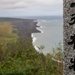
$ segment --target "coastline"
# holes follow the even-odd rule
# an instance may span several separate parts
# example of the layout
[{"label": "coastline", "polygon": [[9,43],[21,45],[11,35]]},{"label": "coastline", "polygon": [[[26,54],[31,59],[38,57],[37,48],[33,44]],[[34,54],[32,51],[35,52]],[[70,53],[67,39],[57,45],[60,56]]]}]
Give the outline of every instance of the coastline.
[{"label": "coastline", "polygon": [[43,28],[43,26],[40,26],[38,21],[37,19],[38,24],[37,22],[36,27],[37,25],[36,29],[40,31],[42,33],[44,32],[39,28]]},{"label": "coastline", "polygon": [[[36,42],[37,38],[35,36],[34,38],[34,33],[33,33],[31,34],[33,47],[34,47],[36,51],[40,53],[40,51],[38,47],[33,43]],[[40,28],[43,28],[43,26],[40,26],[38,22],[39,21],[35,21],[33,22],[37,22],[36,27],[36,29],[40,31],[40,33],[44,33],[43,32]]]},{"label": "coastline", "polygon": [[33,33],[31,34],[32,40],[32,44],[36,51],[40,53],[40,51],[36,45],[34,45],[34,41],[35,42],[37,38],[33,36],[35,35]]}]

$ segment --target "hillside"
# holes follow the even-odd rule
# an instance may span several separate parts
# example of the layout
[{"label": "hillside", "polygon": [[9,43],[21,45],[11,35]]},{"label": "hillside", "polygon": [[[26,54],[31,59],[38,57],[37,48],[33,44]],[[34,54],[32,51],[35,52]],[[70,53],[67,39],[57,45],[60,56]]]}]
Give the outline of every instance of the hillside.
[{"label": "hillside", "polygon": [[[3,42],[1,43],[0,44],[0,75],[62,75],[62,64],[60,64],[60,68],[59,69],[57,63],[58,65],[58,63],[52,60],[52,56],[53,58],[52,54],[47,54],[46,56],[41,53],[39,54],[34,48],[32,44],[31,32],[32,33],[38,32],[40,31],[36,30],[36,24],[38,23],[31,21],[33,20],[20,20],[14,19],[12,20],[11,18],[11,21],[7,19],[6,21],[6,19],[0,22],[0,42]],[[3,39],[3,40],[1,39],[2,37]]]}]

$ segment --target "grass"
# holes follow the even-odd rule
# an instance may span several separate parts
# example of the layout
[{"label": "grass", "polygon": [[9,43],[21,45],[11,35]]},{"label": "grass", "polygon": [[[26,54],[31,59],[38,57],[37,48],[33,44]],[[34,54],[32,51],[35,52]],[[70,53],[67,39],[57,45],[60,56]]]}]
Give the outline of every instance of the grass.
[{"label": "grass", "polygon": [[13,33],[12,34],[13,30],[11,23],[7,22],[0,22],[0,60],[3,60],[7,54],[8,53],[9,53],[7,49],[7,45],[11,43],[15,43],[17,38],[17,34]]},{"label": "grass", "polygon": [[15,41],[17,36],[15,33],[11,33],[13,32],[13,27],[12,29],[11,23],[7,22],[0,22],[0,41],[1,43],[9,41]]}]

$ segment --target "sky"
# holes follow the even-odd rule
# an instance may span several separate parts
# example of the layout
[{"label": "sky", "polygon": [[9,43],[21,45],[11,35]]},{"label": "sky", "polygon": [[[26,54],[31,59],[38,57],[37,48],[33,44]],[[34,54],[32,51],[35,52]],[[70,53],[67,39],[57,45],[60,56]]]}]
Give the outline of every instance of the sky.
[{"label": "sky", "polygon": [[25,16],[62,16],[63,14],[63,0],[0,0],[0,17],[13,17],[20,16],[18,17]]}]

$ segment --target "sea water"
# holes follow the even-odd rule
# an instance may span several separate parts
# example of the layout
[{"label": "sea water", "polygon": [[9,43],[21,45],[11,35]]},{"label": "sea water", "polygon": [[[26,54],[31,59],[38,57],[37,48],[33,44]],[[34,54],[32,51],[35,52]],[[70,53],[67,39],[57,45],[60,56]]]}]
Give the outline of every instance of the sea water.
[{"label": "sea water", "polygon": [[41,26],[36,28],[37,29],[41,31],[41,33],[32,33],[33,43],[34,46],[37,51],[41,51],[38,49],[38,47],[43,46],[44,46],[44,49],[42,51],[44,54],[52,52],[53,48],[56,48],[61,41],[61,45],[63,49],[63,20],[61,19],[57,19],[59,20],[53,19],[55,20],[51,19],[53,20],[37,20],[38,24],[37,22],[37,26]]}]

